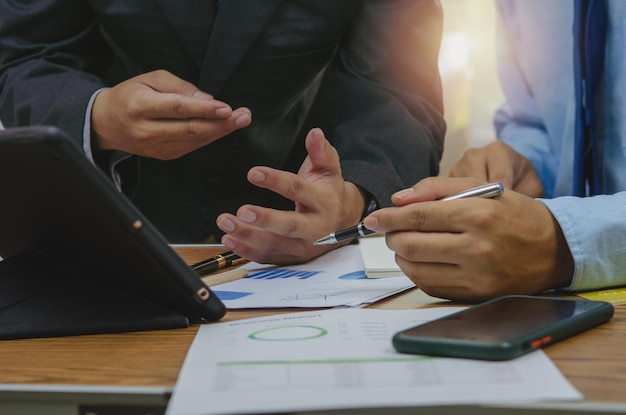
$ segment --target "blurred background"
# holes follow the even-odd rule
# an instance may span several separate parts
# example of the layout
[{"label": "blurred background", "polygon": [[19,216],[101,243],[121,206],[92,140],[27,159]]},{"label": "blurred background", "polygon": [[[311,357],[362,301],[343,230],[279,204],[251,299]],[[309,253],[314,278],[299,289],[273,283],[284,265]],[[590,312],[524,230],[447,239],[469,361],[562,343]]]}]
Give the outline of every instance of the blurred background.
[{"label": "blurred background", "polygon": [[495,139],[492,119],[494,111],[504,100],[497,78],[495,44],[496,15],[494,2],[485,0],[441,0],[444,12],[444,28],[439,61],[439,65],[442,79],[445,117],[447,124],[447,131],[443,158],[440,165],[440,175],[447,175],[450,167],[461,155],[466,148],[482,146]]}]

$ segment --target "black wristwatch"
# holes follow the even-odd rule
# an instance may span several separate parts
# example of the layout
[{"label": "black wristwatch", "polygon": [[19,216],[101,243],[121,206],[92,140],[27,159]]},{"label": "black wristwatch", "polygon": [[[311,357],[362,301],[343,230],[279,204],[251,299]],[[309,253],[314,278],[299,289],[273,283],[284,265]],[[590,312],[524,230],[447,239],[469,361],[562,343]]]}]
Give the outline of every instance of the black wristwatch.
[{"label": "black wristwatch", "polygon": [[379,208],[378,204],[376,200],[373,196],[370,195],[369,200],[366,200],[365,206],[363,211],[362,218],[364,218],[374,211],[378,209]]}]

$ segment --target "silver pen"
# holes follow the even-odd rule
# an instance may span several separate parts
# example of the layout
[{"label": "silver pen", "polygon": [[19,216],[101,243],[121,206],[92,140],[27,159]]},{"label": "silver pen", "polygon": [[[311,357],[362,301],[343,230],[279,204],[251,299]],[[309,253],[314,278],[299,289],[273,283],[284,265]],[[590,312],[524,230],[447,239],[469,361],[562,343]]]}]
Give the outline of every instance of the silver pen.
[{"label": "silver pen", "polygon": [[[313,245],[334,244],[343,241],[369,235],[376,232],[366,228],[361,220],[359,224],[345,229],[336,231],[315,241]],[[440,199],[442,201],[447,201],[451,200],[475,197],[486,198],[493,198],[501,196],[504,192],[503,186],[500,182],[496,182],[466,190]]]}]

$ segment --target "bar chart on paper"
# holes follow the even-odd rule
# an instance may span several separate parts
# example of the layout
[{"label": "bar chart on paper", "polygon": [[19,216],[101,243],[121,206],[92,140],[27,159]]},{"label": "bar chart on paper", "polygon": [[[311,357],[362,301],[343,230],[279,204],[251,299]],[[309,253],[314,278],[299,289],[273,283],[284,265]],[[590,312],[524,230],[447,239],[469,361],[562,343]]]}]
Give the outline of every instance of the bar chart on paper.
[{"label": "bar chart on paper", "polygon": [[285,267],[251,263],[244,266],[248,272],[248,276],[238,280],[214,286],[213,290],[229,309],[246,308],[267,308],[294,307],[307,308],[347,306],[352,307],[370,303],[413,287],[415,285],[406,277],[392,278],[381,280],[367,279],[359,246],[349,245],[330,252],[307,263]]},{"label": "bar chart on paper", "polygon": [[271,269],[260,271],[251,274],[246,278],[253,279],[269,279],[267,280],[275,279],[294,278],[303,279],[307,279],[316,275],[323,271],[313,271],[299,270],[278,268],[276,269]]}]

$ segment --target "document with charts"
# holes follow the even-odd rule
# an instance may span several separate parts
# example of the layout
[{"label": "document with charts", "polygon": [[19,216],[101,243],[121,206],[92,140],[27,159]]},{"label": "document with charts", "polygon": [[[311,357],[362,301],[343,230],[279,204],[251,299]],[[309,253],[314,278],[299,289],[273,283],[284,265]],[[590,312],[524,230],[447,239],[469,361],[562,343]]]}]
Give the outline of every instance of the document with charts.
[{"label": "document with charts", "polygon": [[235,321],[202,325],[187,355],[166,414],[171,415],[270,413],[338,409],[385,408],[413,406],[525,402],[529,403],[546,400],[581,400],[581,394],[570,385],[543,351],[539,350],[510,361],[499,362],[430,357],[396,353],[390,339],[395,332],[458,310],[455,306],[410,310],[352,309],[335,309],[285,314]]},{"label": "document with charts", "polygon": [[342,306],[347,307],[363,306],[416,286],[407,276],[374,280],[367,277],[359,245],[348,245],[329,252],[304,264],[281,266],[252,263],[247,264],[242,267],[248,269],[248,277],[212,287],[215,293],[229,309],[252,308],[326,308]]}]

